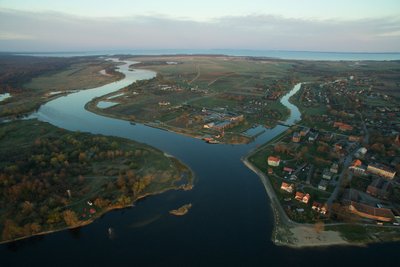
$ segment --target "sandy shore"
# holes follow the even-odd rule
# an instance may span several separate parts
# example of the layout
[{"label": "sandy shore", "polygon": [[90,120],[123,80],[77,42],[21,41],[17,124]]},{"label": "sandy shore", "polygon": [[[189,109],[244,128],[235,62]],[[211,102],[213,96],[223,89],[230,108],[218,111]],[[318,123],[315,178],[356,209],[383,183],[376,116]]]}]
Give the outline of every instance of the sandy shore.
[{"label": "sandy shore", "polygon": [[271,201],[271,204],[274,215],[274,230],[272,236],[272,241],[277,245],[282,246],[286,246],[294,248],[301,248],[322,246],[343,245],[358,245],[356,244],[350,243],[341,236],[339,232],[331,231],[326,231],[311,224],[300,224],[289,219],[278,200],[274,190],[267,176],[247,160],[255,151],[242,160],[245,165],[259,176]]},{"label": "sandy shore", "polygon": [[314,226],[306,225],[299,225],[295,226],[293,225],[291,226],[275,226],[274,232],[272,236],[272,240],[276,245],[281,246],[286,246],[294,248],[318,247],[338,245],[357,245],[353,243],[350,243],[343,239],[339,232],[331,231],[321,231],[317,230]]}]

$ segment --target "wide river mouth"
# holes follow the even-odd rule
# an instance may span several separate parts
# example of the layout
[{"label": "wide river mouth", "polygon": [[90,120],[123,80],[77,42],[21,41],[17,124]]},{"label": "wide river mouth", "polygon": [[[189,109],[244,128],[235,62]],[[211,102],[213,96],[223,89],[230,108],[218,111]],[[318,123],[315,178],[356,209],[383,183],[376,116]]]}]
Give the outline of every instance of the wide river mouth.
[{"label": "wide river mouth", "polygon": [[[273,245],[270,239],[274,222],[267,195],[259,178],[240,161],[243,156],[286,130],[285,126],[279,125],[271,129],[267,129],[250,144],[242,145],[230,145],[224,144],[210,145],[201,140],[139,124],[133,125],[126,121],[101,116],[85,110],[84,105],[92,99],[118,90],[138,80],[152,78],[157,74],[151,71],[137,69],[129,72],[129,66],[136,62],[126,61],[124,65],[119,66],[119,71],[125,74],[125,79],[92,89],[84,90],[60,97],[43,105],[35,115],[38,119],[68,130],[122,137],[148,144],[176,157],[181,160],[193,170],[196,176],[195,188],[190,191],[171,191],[139,201],[134,208],[111,212],[89,225],[76,230],[59,232],[0,246],[1,260],[11,265],[47,265],[51,266],[70,265],[101,266],[105,265],[142,266],[165,266],[176,265],[183,266],[204,265],[250,266],[257,265],[284,266],[294,264],[308,264],[311,257],[314,264],[319,263],[330,266],[336,266],[342,256],[367,256],[366,249],[358,248],[342,248],[294,250]],[[301,84],[297,84],[281,101],[292,113],[285,123],[290,125],[299,120],[301,115],[297,108],[287,100],[300,89]],[[188,203],[194,204],[188,214],[182,217],[173,217],[168,211]],[[376,246],[374,253],[386,254],[384,245]],[[113,228],[115,233],[111,239],[108,233],[109,226]],[[399,245],[392,245],[389,249],[398,249]],[[335,260],[326,261],[328,257]]]}]

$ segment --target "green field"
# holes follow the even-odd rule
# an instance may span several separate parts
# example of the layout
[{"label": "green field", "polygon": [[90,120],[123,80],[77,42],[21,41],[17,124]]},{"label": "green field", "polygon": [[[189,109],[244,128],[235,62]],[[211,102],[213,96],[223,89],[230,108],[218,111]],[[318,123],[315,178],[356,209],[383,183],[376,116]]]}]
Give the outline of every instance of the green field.
[{"label": "green field", "polygon": [[122,75],[104,75],[100,73],[101,70],[109,68],[113,66],[112,62],[87,62],[74,64],[64,70],[46,73],[46,74],[33,78],[30,82],[24,85],[25,88],[41,92],[46,91],[59,91],[92,88],[107,84],[122,78]]}]

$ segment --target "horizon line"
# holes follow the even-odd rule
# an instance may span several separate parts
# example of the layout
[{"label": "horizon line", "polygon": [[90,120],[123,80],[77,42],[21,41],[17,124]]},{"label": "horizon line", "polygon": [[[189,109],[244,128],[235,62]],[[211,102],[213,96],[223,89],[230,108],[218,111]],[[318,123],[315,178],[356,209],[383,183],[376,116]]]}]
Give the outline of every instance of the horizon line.
[{"label": "horizon line", "polygon": [[[206,51],[241,51],[264,52],[305,52],[310,53],[343,54],[400,54],[400,51],[366,51],[331,51],[309,50],[291,50],[269,49],[251,49],[219,48],[205,48],[207,49],[199,48],[187,48],[183,49],[181,48],[177,48],[141,49],[142,48],[136,49],[110,49],[82,50],[74,50],[44,51],[4,51],[0,50],[0,53],[15,54],[48,54],[61,53],[65,54],[72,53],[88,53],[107,52],[140,51],[146,52],[147,51],[189,51],[193,50]],[[184,53],[178,53],[181,54],[186,54]],[[192,52],[188,54],[193,54]]]}]

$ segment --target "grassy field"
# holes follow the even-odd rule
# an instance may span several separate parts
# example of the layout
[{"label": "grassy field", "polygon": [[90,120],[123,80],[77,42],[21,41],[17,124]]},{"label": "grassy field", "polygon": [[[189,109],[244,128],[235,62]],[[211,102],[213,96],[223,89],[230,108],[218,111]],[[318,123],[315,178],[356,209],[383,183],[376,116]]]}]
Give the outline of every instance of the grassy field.
[{"label": "grassy field", "polygon": [[[151,56],[128,58],[132,60],[141,61],[141,64],[135,64],[134,68],[152,69],[158,73],[157,78],[150,81],[141,81],[118,92],[125,92],[124,96],[113,98],[112,103],[117,101],[118,105],[105,109],[96,108],[97,101],[107,101],[107,96],[95,100],[87,106],[90,110],[104,115],[142,122],[164,122],[159,126],[178,132],[195,136],[201,136],[205,134],[218,135],[218,132],[203,131],[203,126],[210,121],[202,120],[204,108],[213,112],[230,113],[244,116],[243,122],[226,129],[223,142],[248,142],[249,138],[240,134],[256,124],[274,126],[278,120],[283,120],[289,115],[289,111],[277,100],[292,87],[297,80],[289,75],[293,63],[288,62],[269,60],[260,60],[238,57],[198,56],[183,56],[163,57]],[[172,86],[173,90],[161,90],[165,85]],[[158,105],[167,101],[167,106]],[[170,64],[166,62],[175,62],[178,64]]]},{"label": "grassy field", "polygon": [[[113,71],[114,63],[99,60],[91,58],[79,58],[75,59],[65,59],[66,63],[60,67],[50,71],[43,71],[38,74],[27,72],[22,74],[18,74],[18,80],[27,82],[20,84],[13,85],[16,92],[10,92],[13,96],[0,103],[0,117],[17,116],[31,112],[38,108],[41,104],[49,100],[52,96],[48,95],[49,92],[58,91],[92,88],[113,82],[122,78],[122,74]],[[98,72],[103,69],[109,69],[112,75],[104,75]]]},{"label": "grassy field", "polygon": [[400,227],[385,228],[378,226],[369,226],[354,224],[346,224],[344,225],[330,226],[326,226],[324,230],[329,230],[338,231],[347,241],[357,243],[364,244],[376,242],[384,242],[399,241]]},{"label": "grassy field", "polygon": [[107,84],[122,78],[122,75],[104,75],[100,73],[101,70],[109,68],[113,66],[113,63],[107,62],[92,62],[87,62],[75,64],[62,71],[52,72],[33,78],[30,82],[25,84],[24,87],[28,89],[32,89],[36,91],[59,91],[79,89],[85,89],[92,88]]},{"label": "grassy field", "polygon": [[[156,71],[169,79],[175,80],[179,80],[187,82],[191,85],[209,89],[216,92],[235,91],[251,90],[257,85],[262,85],[271,83],[275,79],[281,79],[287,77],[288,73],[291,69],[293,64],[290,62],[272,61],[274,60],[257,61],[242,57],[228,57],[186,56],[184,57],[135,57],[134,59],[143,62],[141,67],[151,69]],[[174,61],[180,63],[175,65],[165,65],[167,64],[158,65],[147,63],[153,61]]]}]

